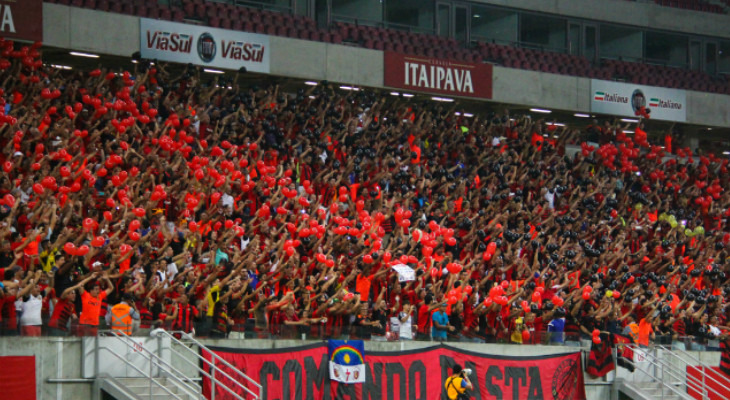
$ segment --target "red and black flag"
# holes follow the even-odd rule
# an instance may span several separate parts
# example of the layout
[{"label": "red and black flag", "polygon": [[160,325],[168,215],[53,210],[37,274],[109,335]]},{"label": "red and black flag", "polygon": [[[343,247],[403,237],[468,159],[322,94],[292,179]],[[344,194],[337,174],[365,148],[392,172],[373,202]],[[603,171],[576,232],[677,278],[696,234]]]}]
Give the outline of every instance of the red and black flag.
[{"label": "red and black flag", "polygon": [[632,372],[636,369],[633,363],[633,350],[628,345],[634,343],[630,337],[617,334],[613,334],[612,337],[613,343],[616,347],[617,351],[617,365],[621,367],[625,368]]},{"label": "red and black flag", "polygon": [[601,340],[599,344],[592,343],[588,360],[586,364],[586,372],[594,377],[602,377],[615,368],[612,352],[612,346],[611,335],[607,333],[601,333],[600,338]]},{"label": "red and black flag", "polygon": [[722,372],[729,376],[730,376],[730,338],[725,338],[727,339],[721,341],[720,345],[721,351],[720,365],[719,367]]}]

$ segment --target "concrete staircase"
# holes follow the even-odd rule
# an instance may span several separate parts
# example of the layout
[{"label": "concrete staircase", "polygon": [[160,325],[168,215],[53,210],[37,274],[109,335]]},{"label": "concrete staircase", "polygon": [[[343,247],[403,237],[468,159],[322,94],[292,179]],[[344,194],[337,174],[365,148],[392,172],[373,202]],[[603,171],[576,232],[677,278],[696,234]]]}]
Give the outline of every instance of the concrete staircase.
[{"label": "concrete staircase", "polygon": [[615,384],[617,385],[617,389],[635,400],[692,400],[693,398],[686,393],[682,392],[683,388],[678,385],[674,387],[677,391],[676,393],[660,382],[641,382],[617,381]]},{"label": "concrete staircase", "polygon": [[165,378],[122,378],[100,377],[98,382],[99,388],[118,400],[199,400],[204,397],[196,397],[181,392],[177,386]]}]

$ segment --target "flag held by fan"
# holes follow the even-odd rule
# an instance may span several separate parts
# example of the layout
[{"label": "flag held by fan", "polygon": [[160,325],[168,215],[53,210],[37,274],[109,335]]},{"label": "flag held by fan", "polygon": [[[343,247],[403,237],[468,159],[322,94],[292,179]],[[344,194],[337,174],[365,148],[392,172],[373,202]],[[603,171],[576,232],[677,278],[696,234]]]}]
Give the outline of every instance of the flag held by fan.
[{"label": "flag held by fan", "polygon": [[329,369],[330,379],[343,383],[349,384],[354,383],[361,383],[365,382],[364,342],[360,340],[352,340],[348,341],[338,340],[328,340],[329,360]]}]

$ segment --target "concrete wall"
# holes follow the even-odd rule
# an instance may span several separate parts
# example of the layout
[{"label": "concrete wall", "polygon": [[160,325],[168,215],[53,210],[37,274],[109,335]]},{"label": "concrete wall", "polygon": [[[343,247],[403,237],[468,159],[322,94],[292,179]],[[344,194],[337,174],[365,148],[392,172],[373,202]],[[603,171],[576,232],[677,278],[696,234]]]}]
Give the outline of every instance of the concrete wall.
[{"label": "concrete wall", "polygon": [[666,30],[718,37],[730,38],[730,31],[726,28],[730,20],[730,16],[703,12],[690,11],[656,5],[651,2],[641,3],[618,0],[471,0],[475,2],[494,5],[541,13],[557,14],[589,20],[595,20],[660,30]]},{"label": "concrete wall", "polygon": [[[271,75],[330,81],[369,87],[384,87],[383,52],[373,50],[271,36]],[[128,56],[139,49],[139,21],[134,17],[100,12],[52,4],[44,3],[44,41],[46,45],[65,48],[91,51],[106,54]],[[537,106],[577,112],[588,112],[590,105],[590,79],[498,67],[494,67],[493,79],[494,93],[493,100],[505,104]],[[687,91],[687,122],[712,126],[730,126],[730,110],[727,106],[730,96]],[[558,8],[562,12],[567,5],[563,0],[544,1]],[[705,25],[712,26],[715,17],[711,14],[702,14],[707,20]],[[596,10],[603,10],[602,2],[585,0],[586,3],[596,3]],[[620,9],[624,2],[606,1]],[[532,3],[526,0],[514,0],[515,4]],[[626,13],[626,18],[633,18],[632,13]]]},{"label": "concrete wall", "polygon": [[590,79],[507,68],[499,67],[493,67],[493,100],[504,103],[546,107],[553,109],[560,109],[587,112],[590,106]]},{"label": "concrete wall", "polygon": [[[37,399],[42,400],[69,400],[86,399],[91,397],[92,385],[90,381],[84,382],[82,373],[83,351],[80,338],[49,338],[5,337],[0,339],[0,355],[36,355]],[[452,346],[463,349],[492,355],[535,356],[567,352],[570,348],[550,346],[535,346],[453,343]],[[203,340],[203,344],[226,347],[258,349],[269,349],[295,347],[312,343],[316,341],[278,340],[247,340],[229,339],[227,340]],[[595,379],[585,376],[587,400],[602,400],[610,398],[611,382],[615,375],[612,371],[605,379]],[[365,342],[366,351],[390,351],[395,352],[432,346],[430,342]],[[184,373],[193,374],[194,369],[191,364],[198,364],[190,350],[175,347],[178,353],[173,353],[171,362]],[[707,365],[719,365],[720,352],[709,352],[701,353],[691,352]],[[53,383],[48,380],[64,379],[73,381],[64,383]]]},{"label": "concrete wall", "polygon": [[131,57],[132,53],[139,50],[139,18],[125,15],[101,12],[88,9],[70,7],[48,3],[43,3],[44,22],[43,33],[43,39],[44,45],[88,51],[105,54]]},{"label": "concrete wall", "polygon": [[[36,395],[38,400],[45,400],[49,399],[64,400],[87,399],[91,398],[92,385],[90,381],[83,384],[81,366],[82,355],[81,346],[81,340],[76,338],[65,339],[61,338],[15,338],[5,337],[0,339],[0,355],[9,356],[36,356]],[[82,381],[77,383],[48,383],[48,379],[76,379]]]}]

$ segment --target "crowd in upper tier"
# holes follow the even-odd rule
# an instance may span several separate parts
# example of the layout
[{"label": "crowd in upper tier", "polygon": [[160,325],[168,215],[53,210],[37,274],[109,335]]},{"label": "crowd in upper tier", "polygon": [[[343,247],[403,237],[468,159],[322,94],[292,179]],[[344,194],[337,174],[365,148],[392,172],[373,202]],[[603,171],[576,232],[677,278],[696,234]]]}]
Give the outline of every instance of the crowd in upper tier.
[{"label": "crowd in upper tier", "polygon": [[390,96],[368,90],[342,91],[325,82],[291,93],[262,81],[259,87],[238,87],[237,74],[212,78],[191,65],[178,74],[168,72],[169,66],[141,61],[134,71],[60,70],[41,64],[38,44],[23,47],[0,41],[1,100],[0,251],[2,334],[95,335],[119,319],[112,306],[122,304],[141,332],[155,328],[192,332],[199,336],[226,337],[233,333],[257,337],[342,337],[393,340],[409,339],[533,343],[591,340],[595,331],[624,332],[643,344],[659,340],[700,347],[711,346],[726,328],[728,217],[728,159],[679,147],[669,134],[660,145],[649,143],[640,123],[629,136],[625,126],[608,121],[570,129],[506,112],[467,118],[451,105]]}]

